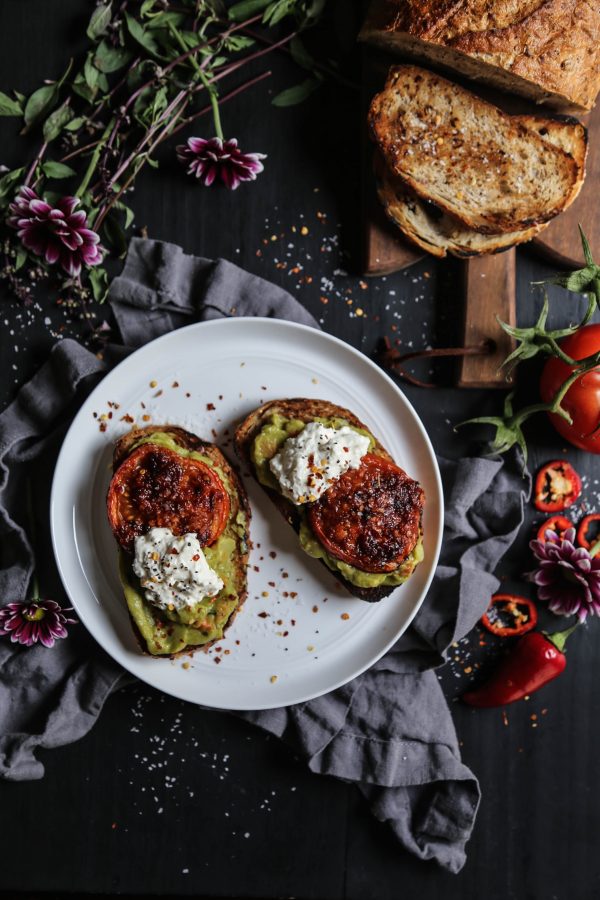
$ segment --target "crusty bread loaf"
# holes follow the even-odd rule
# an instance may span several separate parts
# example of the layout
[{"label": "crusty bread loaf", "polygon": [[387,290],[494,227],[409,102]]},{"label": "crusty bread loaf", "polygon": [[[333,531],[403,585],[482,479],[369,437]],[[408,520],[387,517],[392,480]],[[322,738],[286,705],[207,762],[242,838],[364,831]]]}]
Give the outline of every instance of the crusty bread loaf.
[{"label": "crusty bread loaf", "polygon": [[564,111],[586,111],[592,109],[600,87],[600,3],[596,0],[373,0],[361,33],[361,39],[412,58],[429,61],[507,91],[517,93]]},{"label": "crusty bread loaf", "polygon": [[[482,234],[464,227],[459,221],[418,197],[399,177],[389,173],[378,154],[375,160],[375,169],[378,195],[388,216],[400,229],[408,239],[434,256],[441,258],[449,254],[460,257],[467,257],[496,253],[531,239],[546,227],[548,223],[534,226],[524,230],[504,233],[500,235]],[[530,130],[535,131],[545,140],[559,147],[572,156],[578,166],[578,176],[568,205],[575,199],[583,184],[587,151],[587,130],[575,119],[551,119],[532,116],[520,116],[513,118]]]},{"label": "crusty bread loaf", "polygon": [[572,197],[580,174],[575,160],[563,150],[550,144],[502,111],[469,91],[429,71],[410,64],[391,68],[384,90],[374,97],[369,112],[370,129],[390,171],[401,178],[420,196],[432,202],[471,229],[486,234],[498,234],[524,229],[547,222],[564,209]]},{"label": "crusty bread loaf", "polygon": [[[237,473],[217,446],[202,440],[192,433],[177,426],[167,424],[131,429],[116,442],[113,452],[113,473],[126,460],[135,444],[146,435],[159,432],[169,435],[184,449],[201,453],[212,461],[214,465],[221,469],[229,480],[233,490],[230,507],[229,518],[235,520],[240,510],[245,514],[246,523],[250,523],[251,511],[245,489]],[[249,534],[246,534],[235,560],[235,570],[240,581],[245,587],[238,595],[238,604],[223,629],[224,633],[228,630],[245,602],[247,595],[247,581],[246,574],[251,543]],[[188,646],[175,653],[169,655],[163,654],[160,658],[175,658],[184,655],[188,656],[197,651],[206,651],[223,638],[221,637],[201,645]],[[134,619],[130,613],[130,622],[141,651],[150,656],[155,656],[150,653]]]},{"label": "crusty bread loaf", "polygon": [[[235,446],[237,454],[257,480],[251,454],[253,440],[273,414],[279,414],[283,417],[308,422],[312,421],[316,418],[341,418],[356,428],[371,432],[351,411],[325,400],[302,398],[292,398],[267,402],[247,416],[235,431]],[[378,587],[362,588],[348,581],[338,572],[333,573],[325,563],[321,560],[328,573],[344,584],[351,594],[369,602],[377,602],[396,590],[395,586],[383,585]],[[261,483],[261,487],[268,495],[279,512],[298,534],[302,520],[298,507],[277,491]],[[376,442],[371,452],[393,462],[392,456],[374,437]]]}]

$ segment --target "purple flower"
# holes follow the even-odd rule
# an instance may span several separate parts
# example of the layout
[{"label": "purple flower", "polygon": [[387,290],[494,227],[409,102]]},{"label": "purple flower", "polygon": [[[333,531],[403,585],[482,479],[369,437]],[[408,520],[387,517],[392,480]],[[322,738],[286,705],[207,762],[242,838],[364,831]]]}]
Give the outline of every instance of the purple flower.
[{"label": "purple flower", "polygon": [[185,145],[181,145],[176,148],[179,161],[187,167],[187,172],[199,179],[204,186],[210,186],[218,177],[230,190],[235,190],[241,182],[253,181],[264,168],[261,160],[267,157],[262,153],[242,153],[238,147],[236,139],[223,140],[217,137],[206,139],[191,136]]},{"label": "purple flower", "polygon": [[546,541],[534,540],[529,544],[539,564],[538,568],[529,574],[529,579],[537,585],[537,594],[539,599],[548,602],[549,609],[557,615],[577,615],[580,622],[585,621],[587,615],[600,615],[600,558],[592,557],[586,549],[574,547],[575,529],[571,528],[564,532],[562,539],[554,532],[547,530],[545,535]]},{"label": "purple flower", "polygon": [[82,266],[95,266],[102,262],[103,255],[98,234],[87,227],[87,216],[84,210],[76,210],[80,201],[74,197],[64,197],[58,200],[54,206],[39,197],[31,188],[23,186],[9,209],[8,224],[18,230],[18,234],[25,248],[37,255],[45,258],[46,262],[52,265],[58,262],[69,276],[79,276]]},{"label": "purple flower", "polygon": [[77,619],[67,618],[64,613],[72,609],[63,610],[54,600],[37,599],[32,601],[10,603],[0,609],[0,636],[10,636],[13,643],[19,643],[29,647],[39,641],[47,648],[53,647],[55,640],[67,637],[66,624],[75,623]]}]

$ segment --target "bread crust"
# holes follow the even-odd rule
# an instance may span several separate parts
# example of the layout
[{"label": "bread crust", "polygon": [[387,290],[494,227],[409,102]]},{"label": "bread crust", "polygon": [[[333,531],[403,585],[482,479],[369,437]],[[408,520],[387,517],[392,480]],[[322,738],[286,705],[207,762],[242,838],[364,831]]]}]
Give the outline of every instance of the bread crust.
[{"label": "bread crust", "polygon": [[[153,425],[141,428],[135,428],[125,434],[116,442],[113,452],[113,474],[129,455],[134,444],[145,435],[159,432],[171,435],[183,449],[201,453],[206,456],[225,473],[234,488],[235,500],[230,509],[230,518],[235,517],[239,510],[243,510],[249,527],[251,517],[251,510],[245,489],[238,473],[217,446],[206,441],[178,426],[167,424],[161,426]],[[150,653],[134,619],[130,613],[130,620],[135,637],[142,652],[155,659],[173,659],[183,656],[189,656],[198,651],[206,652],[209,648],[223,639],[223,636],[203,645],[189,645],[174,654],[163,654],[159,655]],[[222,631],[224,636],[235,619],[247,598],[247,570],[249,554],[252,545],[248,529],[245,535],[245,552],[239,554],[236,567],[239,573],[243,572],[245,588],[238,598],[238,604]]]},{"label": "bread crust", "polygon": [[600,87],[600,7],[595,0],[373,0],[361,34],[361,39],[410,56],[430,61],[508,91],[519,93],[559,109],[583,112],[592,109]]},{"label": "bread crust", "polygon": [[486,234],[498,234],[525,229],[551,220],[570,203],[578,180],[578,168],[574,159],[562,149],[544,140],[513,117],[464,88],[430,71],[411,65],[391,67],[384,89],[373,98],[369,113],[370,131],[391,172],[402,178],[415,193],[456,218],[470,229]]},{"label": "bread crust", "polygon": [[[287,418],[297,419],[308,423],[316,418],[342,418],[355,427],[373,433],[352,411],[328,401],[304,398],[291,398],[270,401],[250,413],[237,427],[234,438],[234,446],[239,457],[281,514],[298,534],[302,520],[297,507],[283,495],[258,481],[251,456],[251,449],[253,441],[271,415],[277,413]],[[377,602],[392,593],[397,586],[383,586],[372,588],[360,588],[344,578],[340,572],[333,572],[323,560],[319,560],[328,573],[344,585],[351,594],[369,602]],[[395,461],[373,434],[376,443],[373,452],[389,461]]]},{"label": "bread crust", "polygon": [[[530,240],[546,228],[549,223],[533,226],[525,230],[496,235],[485,235],[466,228],[454,218],[421,199],[401,179],[388,171],[380,155],[376,154],[374,162],[378,196],[388,217],[411,242],[438,258],[442,258],[449,254],[461,258],[466,258],[497,253],[516,245]],[[575,119],[568,117],[552,118],[525,115],[512,117],[519,123],[570,154],[578,167],[578,177],[573,187],[567,206],[575,200],[584,182],[588,140],[587,129]]]}]

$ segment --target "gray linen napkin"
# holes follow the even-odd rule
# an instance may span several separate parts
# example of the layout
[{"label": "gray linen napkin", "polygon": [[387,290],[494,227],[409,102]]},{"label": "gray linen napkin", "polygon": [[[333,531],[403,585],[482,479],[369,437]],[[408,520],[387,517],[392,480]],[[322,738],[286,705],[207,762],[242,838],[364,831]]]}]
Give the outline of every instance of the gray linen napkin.
[{"label": "gray linen napkin", "polygon": [[[462,763],[450,714],[433,668],[443,663],[448,646],[473,628],[499,583],[492,573],[519,531],[528,486],[512,463],[473,458],[455,462],[440,460],[447,504],[443,552],[428,597],[410,630],[375,666],[349,684],[321,698],[288,708],[238,715],[289,742],[315,772],[355,782],[368,799],[375,816],[389,824],[401,843],[421,859],[433,859],[453,873],[462,867],[479,800],[479,786],[473,773]],[[35,755],[37,747],[57,747],[80,738],[91,728],[109,694],[129,679],[81,628],[50,650],[38,645],[28,650],[0,639],[0,776],[14,781],[41,778],[44,768]],[[133,347],[188,322],[232,315],[263,315],[289,319],[318,327],[312,317],[285,291],[222,260],[214,262],[185,255],[178,246],[135,238],[131,244],[122,275],[112,283],[110,299],[125,347]],[[75,406],[105,372],[107,366],[73,340],[57,343],[48,361],[0,416],[0,539],[1,543],[0,604],[26,598],[32,571],[32,548],[24,527],[22,498],[27,477],[49,482],[59,446]],[[47,534],[47,497],[37,496],[43,534]],[[106,357],[114,359],[128,351],[122,347]]]}]

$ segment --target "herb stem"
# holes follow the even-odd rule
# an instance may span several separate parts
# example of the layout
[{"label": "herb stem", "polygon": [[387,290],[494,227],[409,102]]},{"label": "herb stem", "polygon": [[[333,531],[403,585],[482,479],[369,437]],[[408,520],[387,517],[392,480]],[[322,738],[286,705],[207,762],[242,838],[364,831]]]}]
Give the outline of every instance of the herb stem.
[{"label": "herb stem", "polygon": [[[95,170],[102,150],[114,125],[114,117],[108,123],[100,139],[97,143],[81,182],[74,196],[81,199],[88,187],[93,174]],[[91,222],[92,215],[89,217]]]},{"label": "herb stem", "polygon": [[28,172],[24,181],[24,186],[28,186],[35,173],[37,167],[41,161],[48,147],[48,143],[44,142],[40,148]]}]

